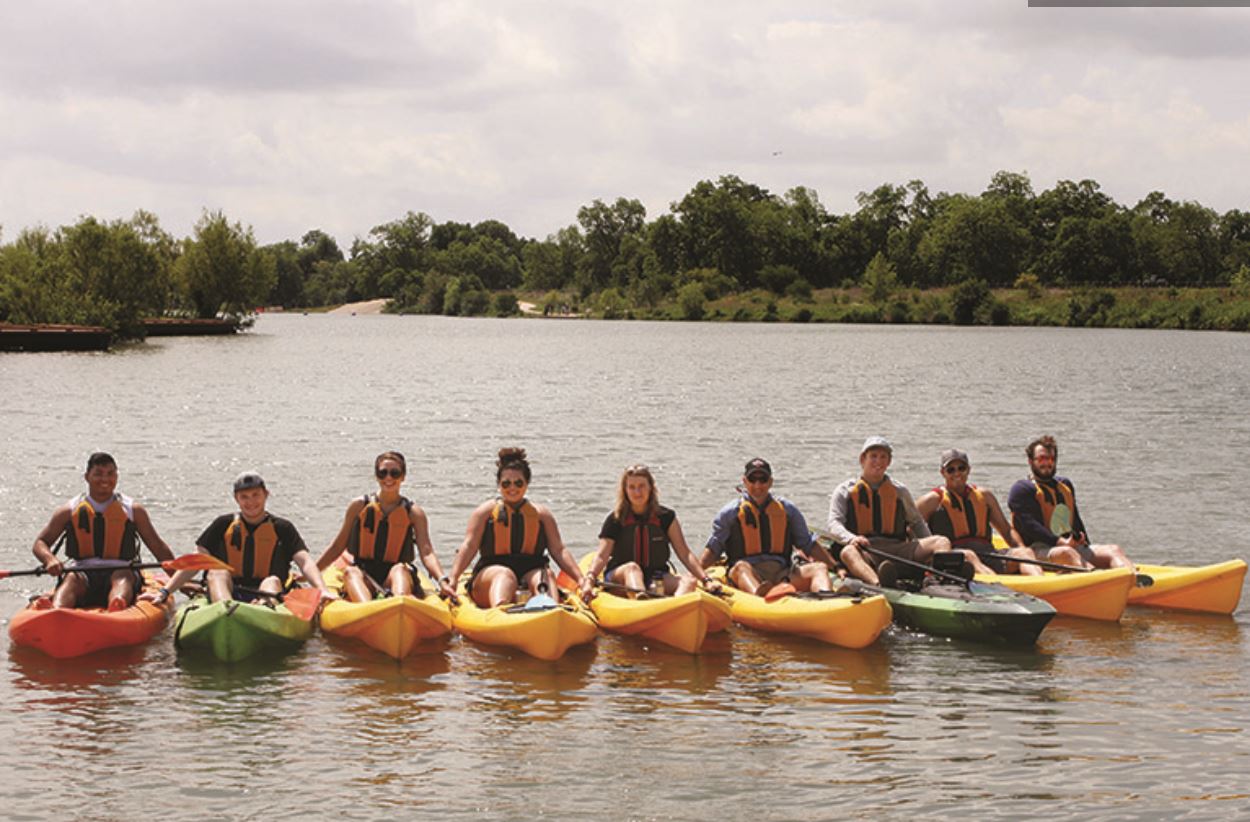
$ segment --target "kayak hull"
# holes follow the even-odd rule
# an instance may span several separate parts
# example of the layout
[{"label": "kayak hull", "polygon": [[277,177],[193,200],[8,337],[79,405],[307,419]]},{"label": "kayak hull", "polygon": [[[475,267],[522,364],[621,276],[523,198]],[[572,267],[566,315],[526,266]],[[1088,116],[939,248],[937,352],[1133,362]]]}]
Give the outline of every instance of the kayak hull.
[{"label": "kayak hull", "polygon": [[397,660],[403,658],[430,641],[447,636],[453,627],[448,605],[434,594],[421,598],[409,595],[383,598],[361,603],[356,603],[341,599],[327,603],[322,610],[319,622],[323,633],[354,639]]},{"label": "kayak hull", "polygon": [[597,627],[591,615],[579,601],[543,609],[527,610],[521,605],[506,605],[490,608],[480,608],[461,586],[460,603],[451,607],[453,627],[464,637],[482,644],[515,649],[542,660],[553,661],[559,659],[573,646],[593,642],[597,635]]},{"label": "kayak hull", "polygon": [[171,601],[159,606],[149,602],[139,602],[129,608],[112,612],[99,608],[52,608],[48,597],[42,597],[14,615],[9,624],[10,639],[15,645],[34,648],[54,658],[73,658],[109,648],[138,645],[148,641],[167,626],[173,610]]},{"label": "kayak hull", "polygon": [[1150,576],[1155,582],[1151,586],[1134,588],[1129,592],[1128,603],[1132,605],[1218,614],[1232,614],[1239,604],[1247,569],[1247,563],[1239,559],[1201,567],[1137,565],[1138,572]]},{"label": "kayak hull", "polygon": [[[892,620],[892,609],[885,596],[877,594],[866,597],[854,596],[840,596],[828,598],[806,598],[799,596],[787,596],[773,602],[726,585],[725,590],[730,601],[733,622],[762,631],[802,636],[846,648],[857,649],[866,647],[874,642]],[[709,572],[724,582],[724,568],[716,567]]]},{"label": "kayak hull", "polygon": [[590,601],[590,607],[602,628],[617,633],[653,640],[688,653],[698,653],[708,633],[725,630],[731,620],[731,607],[726,600],[701,590],[683,595],[645,599],[631,599],[602,591]]},{"label": "kayak hull", "polygon": [[974,578],[979,582],[1001,584],[1014,590],[1045,600],[1061,615],[1108,621],[1118,621],[1127,605],[1129,593],[1135,583],[1135,575],[1130,569],[1118,568],[1083,573],[1028,575],[998,574],[979,574]]},{"label": "kayak hull", "polygon": [[211,603],[204,597],[194,597],[178,611],[175,629],[175,645],[180,650],[207,650],[223,662],[237,662],[252,656],[261,651],[288,652],[300,647],[313,633],[313,621],[297,618],[281,604],[274,607],[230,600]]},{"label": "kayak hull", "polygon": [[1012,590],[1004,586],[973,582],[967,586],[948,584],[929,585],[917,592],[868,586],[862,586],[864,590],[882,593],[891,604],[894,622],[903,627],[930,635],[964,640],[1019,645],[1032,645],[1057,613],[1056,609],[1044,600]]}]

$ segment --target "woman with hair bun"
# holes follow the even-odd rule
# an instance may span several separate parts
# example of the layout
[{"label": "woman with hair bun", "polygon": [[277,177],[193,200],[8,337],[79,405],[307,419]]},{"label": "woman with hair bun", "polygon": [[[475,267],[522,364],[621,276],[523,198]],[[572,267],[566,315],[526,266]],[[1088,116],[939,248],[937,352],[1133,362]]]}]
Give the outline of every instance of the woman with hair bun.
[{"label": "woman with hair bun", "polygon": [[524,448],[503,448],[498,453],[496,473],[498,496],[479,505],[470,516],[464,540],[457,553],[451,573],[451,579],[457,579],[475,557],[479,557],[466,589],[479,607],[490,608],[514,601],[518,590],[524,585],[536,597],[544,585],[554,597],[555,586],[549,584],[547,554],[581,586],[583,575],[563,543],[554,517],[546,506],[532,503],[525,497],[532,475]]},{"label": "woman with hair bun", "polygon": [[428,520],[422,508],[399,492],[406,475],[406,460],[399,451],[388,451],[376,456],[374,472],[379,488],[378,492],[357,498],[349,504],[340,531],[318,560],[319,569],[327,569],[345,550],[351,555],[352,563],[344,569],[344,589],[351,602],[365,602],[373,599],[380,593],[399,596],[415,594],[420,597],[415,561],[417,552],[432,579],[438,580],[439,593],[448,597],[455,595],[451,579],[444,575],[430,539]]}]

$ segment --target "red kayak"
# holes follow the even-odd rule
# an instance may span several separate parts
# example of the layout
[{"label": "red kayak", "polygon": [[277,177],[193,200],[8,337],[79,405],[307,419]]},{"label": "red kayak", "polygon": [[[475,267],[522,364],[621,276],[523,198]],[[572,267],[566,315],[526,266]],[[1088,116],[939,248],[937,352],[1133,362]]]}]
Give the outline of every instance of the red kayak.
[{"label": "red kayak", "polygon": [[119,611],[110,611],[100,608],[52,608],[50,594],[34,600],[11,618],[9,629],[10,638],[15,645],[35,648],[55,658],[71,658],[108,648],[141,644],[160,632],[168,622],[173,611],[172,599],[159,606],[149,602],[141,602]]}]

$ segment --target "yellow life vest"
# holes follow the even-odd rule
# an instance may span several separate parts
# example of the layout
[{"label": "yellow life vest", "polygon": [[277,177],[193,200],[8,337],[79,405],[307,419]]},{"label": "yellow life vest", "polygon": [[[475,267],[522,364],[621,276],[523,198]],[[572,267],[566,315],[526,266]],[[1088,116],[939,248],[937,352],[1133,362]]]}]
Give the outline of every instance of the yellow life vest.
[{"label": "yellow life vest", "polygon": [[86,559],[91,558],[133,560],[138,556],[138,545],[132,511],[122,500],[119,495],[115,495],[103,511],[98,513],[84,494],[71,506],[71,516],[66,528],[66,555],[72,559]]}]

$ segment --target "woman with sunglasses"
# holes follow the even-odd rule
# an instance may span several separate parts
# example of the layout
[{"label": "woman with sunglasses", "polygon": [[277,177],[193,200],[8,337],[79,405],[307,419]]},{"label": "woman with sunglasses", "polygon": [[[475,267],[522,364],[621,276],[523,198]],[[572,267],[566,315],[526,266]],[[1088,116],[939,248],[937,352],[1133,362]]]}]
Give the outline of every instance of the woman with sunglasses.
[{"label": "woman with sunglasses", "polygon": [[550,584],[547,554],[581,587],[583,575],[562,541],[555,519],[547,507],[530,502],[525,496],[532,474],[524,448],[503,448],[498,453],[496,474],[498,497],[480,504],[470,516],[464,540],[457,553],[450,575],[457,580],[475,556],[479,557],[468,585],[468,590],[478,607],[489,608],[514,601],[518,590],[523,585],[535,596],[546,590],[549,595],[556,596],[555,586]]},{"label": "woman with sunglasses", "polygon": [[428,520],[423,509],[399,493],[406,474],[406,460],[398,451],[386,451],[375,459],[375,475],[379,488],[377,493],[365,495],[349,503],[340,531],[318,560],[318,568],[325,570],[346,550],[353,561],[344,571],[344,588],[350,602],[364,602],[374,599],[378,593],[403,596],[419,590],[414,562],[417,551],[431,578],[437,580],[440,594],[449,597],[455,595],[451,579],[444,575],[430,539]]},{"label": "woman with sunglasses", "polygon": [[[619,482],[615,508],[609,513],[600,530],[598,551],[587,570],[581,589],[582,598],[587,600],[593,595],[594,581],[603,570],[603,581],[639,591],[658,588],[657,593],[681,595],[693,592],[700,581],[712,592],[720,589],[720,584],[708,577],[689,547],[675,512],[659,503],[658,489],[650,469],[644,465],[633,465],[624,470]],[[670,553],[675,553],[688,570],[679,577],[668,569]]]}]

